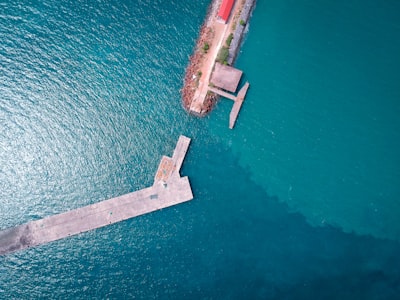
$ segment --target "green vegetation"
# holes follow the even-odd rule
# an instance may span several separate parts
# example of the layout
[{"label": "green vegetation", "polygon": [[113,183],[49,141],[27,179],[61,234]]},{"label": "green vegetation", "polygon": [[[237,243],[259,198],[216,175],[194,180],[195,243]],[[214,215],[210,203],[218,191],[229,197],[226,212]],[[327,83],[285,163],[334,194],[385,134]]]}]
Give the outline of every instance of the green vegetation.
[{"label": "green vegetation", "polygon": [[240,23],[241,26],[245,26],[246,24],[246,22],[242,19],[241,18]]},{"label": "green vegetation", "polygon": [[200,71],[201,70],[197,71],[196,75],[197,73],[197,75],[195,79],[195,84],[196,88],[198,87],[200,78],[202,76],[202,72]]},{"label": "green vegetation", "polygon": [[231,34],[227,37],[226,42],[226,46],[229,47],[233,38],[233,33],[229,33]]},{"label": "green vegetation", "polygon": [[206,53],[208,52],[206,51],[208,51],[210,47],[208,42],[205,42],[202,48],[203,52]]},{"label": "green vegetation", "polygon": [[223,46],[219,51],[218,55],[217,56],[216,61],[222,64],[228,65],[227,61],[229,54],[229,48],[225,46]]}]

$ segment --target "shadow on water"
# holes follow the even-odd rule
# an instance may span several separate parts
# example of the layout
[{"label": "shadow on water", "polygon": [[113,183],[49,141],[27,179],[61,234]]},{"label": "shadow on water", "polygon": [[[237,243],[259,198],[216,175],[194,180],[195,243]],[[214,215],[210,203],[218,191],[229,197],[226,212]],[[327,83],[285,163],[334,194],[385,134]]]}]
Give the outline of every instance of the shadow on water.
[{"label": "shadow on water", "polygon": [[328,227],[311,227],[300,214],[288,213],[288,207],[276,198],[268,196],[263,189],[252,182],[249,171],[239,167],[238,161],[228,148],[217,141],[200,134],[194,139],[182,171],[183,175],[189,175],[192,183],[195,199],[191,202],[38,248],[1,258],[1,279],[0,292],[7,291],[23,296],[24,284],[28,278],[37,296],[49,294],[61,296],[93,296],[153,298],[282,299],[394,299],[400,291],[400,245],[394,242],[347,234],[336,228]]}]

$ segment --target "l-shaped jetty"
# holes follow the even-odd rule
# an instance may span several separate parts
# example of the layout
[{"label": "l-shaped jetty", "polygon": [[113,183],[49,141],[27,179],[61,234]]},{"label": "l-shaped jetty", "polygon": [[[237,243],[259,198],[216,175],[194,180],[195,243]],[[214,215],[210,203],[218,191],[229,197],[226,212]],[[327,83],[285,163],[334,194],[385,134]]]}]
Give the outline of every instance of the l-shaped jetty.
[{"label": "l-shaped jetty", "polygon": [[172,157],[163,156],[155,176],[154,184],[150,187],[73,210],[34,221],[29,222],[21,225],[0,231],[0,255],[2,255],[47,243],[118,222],[188,201],[194,198],[188,177],[181,177],[179,172],[189,147],[190,142],[190,138],[184,136],[180,136]]}]

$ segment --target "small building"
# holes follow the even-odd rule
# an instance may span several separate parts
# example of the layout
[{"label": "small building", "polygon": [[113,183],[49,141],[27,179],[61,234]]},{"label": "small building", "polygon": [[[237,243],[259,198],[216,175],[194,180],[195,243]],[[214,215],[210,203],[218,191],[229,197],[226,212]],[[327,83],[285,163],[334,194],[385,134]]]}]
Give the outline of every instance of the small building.
[{"label": "small building", "polygon": [[218,19],[224,22],[224,23],[228,23],[227,22],[231,13],[232,8],[235,1],[236,0],[223,0],[218,13]]},{"label": "small building", "polygon": [[211,82],[214,86],[230,92],[235,93],[243,72],[241,70],[225,65],[221,64],[217,62],[215,65],[214,70],[211,76]]}]

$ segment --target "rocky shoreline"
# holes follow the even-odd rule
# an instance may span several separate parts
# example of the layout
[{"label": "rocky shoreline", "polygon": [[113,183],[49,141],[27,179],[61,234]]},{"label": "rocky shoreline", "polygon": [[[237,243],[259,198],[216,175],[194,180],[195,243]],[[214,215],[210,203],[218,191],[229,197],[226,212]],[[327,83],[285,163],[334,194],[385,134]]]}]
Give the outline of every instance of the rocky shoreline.
[{"label": "rocky shoreline", "polygon": [[[221,0],[212,0],[208,8],[205,20],[200,28],[199,37],[196,42],[193,54],[189,57],[189,63],[186,69],[184,79],[184,83],[183,87],[181,91],[182,97],[182,105],[186,111],[190,112],[190,106],[196,89],[198,85],[199,77],[202,75],[199,72],[203,58],[204,52],[201,47],[207,42],[210,42],[212,38],[212,30],[210,26],[214,17],[216,16]],[[205,114],[210,111],[217,98],[211,94],[207,96],[206,110]]]},{"label": "rocky shoreline", "polygon": [[[189,63],[185,73],[184,81],[184,85],[181,91],[182,94],[183,106],[189,113],[190,107],[195,91],[197,87],[199,78],[202,75],[198,73],[201,65],[203,53],[202,50],[202,46],[206,41],[210,40],[212,33],[210,28],[206,26],[206,22],[201,26],[199,37],[196,43],[195,50],[191,57],[189,59]],[[209,101],[209,109],[213,108],[212,107],[212,103],[216,100],[210,97]]]}]

